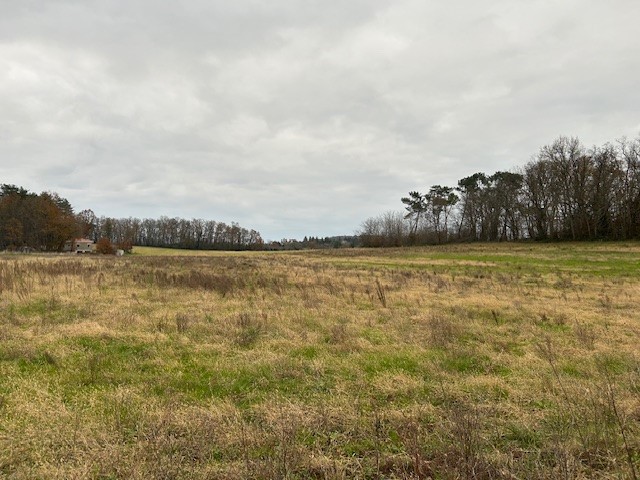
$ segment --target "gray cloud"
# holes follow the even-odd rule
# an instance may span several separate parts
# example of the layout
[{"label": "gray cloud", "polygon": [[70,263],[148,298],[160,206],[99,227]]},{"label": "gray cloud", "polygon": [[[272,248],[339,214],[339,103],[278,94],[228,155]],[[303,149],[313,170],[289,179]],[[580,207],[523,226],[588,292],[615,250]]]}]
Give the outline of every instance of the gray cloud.
[{"label": "gray cloud", "polygon": [[451,184],[476,171],[491,172],[523,165],[540,146],[560,135],[577,135],[587,144],[597,144],[640,131],[638,82],[640,75],[635,23],[640,14],[640,3],[624,0],[609,3],[571,0],[426,2],[422,0],[322,1],[153,2],[35,0],[3,4],[0,33],[0,182],[17,183],[33,190],[56,190],[79,209],[92,208],[100,215],[154,217],[164,214],[232,221],[260,230],[266,238],[351,233],[365,217],[400,207],[399,198],[409,190],[426,188],[435,183]]}]

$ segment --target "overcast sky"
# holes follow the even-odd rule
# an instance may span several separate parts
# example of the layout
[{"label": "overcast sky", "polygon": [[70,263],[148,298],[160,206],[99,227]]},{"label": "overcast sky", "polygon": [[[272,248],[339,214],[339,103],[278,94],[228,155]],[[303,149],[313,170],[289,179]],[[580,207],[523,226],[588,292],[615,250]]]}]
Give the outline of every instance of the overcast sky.
[{"label": "overcast sky", "polygon": [[411,190],[426,191],[433,184],[455,185],[459,179],[479,171],[491,173],[524,165],[542,147],[560,135],[577,136],[588,146],[640,133],[640,3],[636,0],[448,0],[187,0],[178,2],[153,0],[0,0],[0,183],[18,184],[32,191],[52,190],[67,198],[77,211],[90,207],[98,215],[145,218],[164,215],[240,222],[242,226],[259,230],[265,239],[352,234],[365,218],[390,210],[402,210],[400,198]]}]

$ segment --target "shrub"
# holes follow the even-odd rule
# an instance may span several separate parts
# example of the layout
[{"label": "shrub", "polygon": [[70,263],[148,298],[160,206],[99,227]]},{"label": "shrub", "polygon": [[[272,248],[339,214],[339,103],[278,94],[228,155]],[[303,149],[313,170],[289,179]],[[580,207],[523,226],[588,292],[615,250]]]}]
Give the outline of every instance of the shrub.
[{"label": "shrub", "polygon": [[101,238],[96,245],[96,252],[101,254],[105,254],[112,255],[116,253],[116,249],[112,243],[108,238]]}]

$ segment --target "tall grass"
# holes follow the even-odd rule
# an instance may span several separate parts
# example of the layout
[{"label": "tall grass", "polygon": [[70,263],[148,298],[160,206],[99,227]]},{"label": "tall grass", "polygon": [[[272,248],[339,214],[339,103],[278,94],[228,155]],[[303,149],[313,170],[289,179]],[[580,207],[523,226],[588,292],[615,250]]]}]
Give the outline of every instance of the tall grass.
[{"label": "tall grass", "polygon": [[208,256],[131,256],[120,258],[45,256],[0,256],[0,478],[298,478],[531,479],[636,478],[640,467],[640,312],[636,305],[640,291],[639,244],[574,244],[570,249],[563,245],[476,245],[404,250],[220,254]]}]

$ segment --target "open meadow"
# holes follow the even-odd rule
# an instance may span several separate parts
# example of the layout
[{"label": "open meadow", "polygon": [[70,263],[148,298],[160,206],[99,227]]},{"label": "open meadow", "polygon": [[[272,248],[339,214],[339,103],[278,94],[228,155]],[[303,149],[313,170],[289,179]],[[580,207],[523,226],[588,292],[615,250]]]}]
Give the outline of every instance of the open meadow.
[{"label": "open meadow", "polygon": [[404,249],[223,253],[165,251],[137,248],[128,257],[0,254],[0,478],[39,479],[341,479],[354,478],[527,479],[638,478],[640,474],[640,243],[531,244],[533,243],[461,245]]}]

